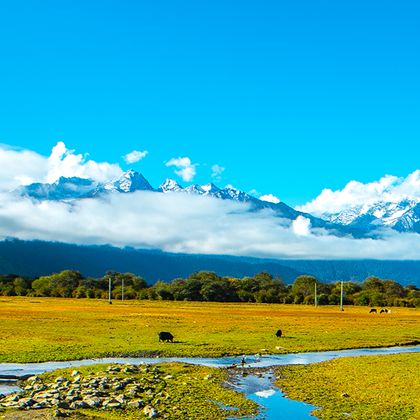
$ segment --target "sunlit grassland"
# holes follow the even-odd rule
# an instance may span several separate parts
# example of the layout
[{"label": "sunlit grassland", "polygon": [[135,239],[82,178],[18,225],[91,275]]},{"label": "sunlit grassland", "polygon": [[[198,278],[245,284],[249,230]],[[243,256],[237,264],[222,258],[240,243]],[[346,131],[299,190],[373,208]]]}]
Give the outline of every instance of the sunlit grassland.
[{"label": "sunlit grassland", "polygon": [[[51,298],[3,297],[0,301],[0,362],[29,362],[53,360],[65,360],[114,355],[218,356],[228,354],[236,355],[260,352],[264,349],[270,353],[330,350],[403,344],[420,339],[420,312],[413,309],[393,307],[391,315],[369,314],[369,307],[346,307],[344,312],[340,312],[337,307],[314,307],[299,305],[262,304],[149,301],[116,301],[110,306],[107,301],[101,300]],[[157,337],[158,331],[171,331],[175,337],[175,343],[159,343]],[[278,340],[273,333],[279,328],[283,330],[284,337]]]},{"label": "sunlit grassland", "polygon": [[276,369],[278,376],[284,377],[276,382],[290,398],[307,402],[321,408],[313,413],[318,417],[325,419],[346,419],[346,418],[391,420],[420,419],[420,353],[415,353],[397,355],[373,356],[338,359],[313,365],[280,367]]}]

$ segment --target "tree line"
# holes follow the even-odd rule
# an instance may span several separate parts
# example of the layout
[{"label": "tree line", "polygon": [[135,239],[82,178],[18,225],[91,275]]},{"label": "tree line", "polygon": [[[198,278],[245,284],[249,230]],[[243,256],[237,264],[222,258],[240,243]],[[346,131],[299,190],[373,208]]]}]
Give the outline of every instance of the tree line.
[{"label": "tree line", "polygon": [[[0,276],[0,296],[24,296],[107,299],[109,295],[109,279],[112,279],[112,299],[141,299],[187,301],[244,302],[301,304],[314,305],[316,296],[318,305],[336,305],[340,304],[341,281],[329,283],[322,282],[310,275],[298,276],[292,284],[285,284],[281,279],[264,272],[252,276],[240,278],[220,276],[215,273],[205,271],[192,273],[188,278],[177,278],[168,283],[161,281],[149,286],[143,278],[131,273],[108,272],[101,278],[84,277],[79,271],[65,270],[61,272],[36,278],[23,277],[13,274]],[[420,290],[415,285],[403,286],[395,281],[371,276],[361,282],[347,281],[343,282],[343,304],[348,305],[387,306],[420,307]]]}]

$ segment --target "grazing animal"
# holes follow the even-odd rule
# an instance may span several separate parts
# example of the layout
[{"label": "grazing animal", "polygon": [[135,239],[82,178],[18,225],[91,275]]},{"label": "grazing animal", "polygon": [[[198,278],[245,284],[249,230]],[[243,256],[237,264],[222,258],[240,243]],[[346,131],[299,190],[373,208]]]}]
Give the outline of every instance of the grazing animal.
[{"label": "grazing animal", "polygon": [[386,309],[381,309],[380,312],[380,314],[384,313],[388,313],[388,309],[384,308]]},{"label": "grazing animal", "polygon": [[276,333],[277,334],[275,334],[277,338],[281,338],[282,334],[282,330],[279,329]]},{"label": "grazing animal", "polygon": [[169,332],[158,332],[159,342],[169,342],[173,343],[174,336]]},{"label": "grazing animal", "polygon": [[375,308],[371,308],[369,312],[370,313],[377,313],[377,309]]}]

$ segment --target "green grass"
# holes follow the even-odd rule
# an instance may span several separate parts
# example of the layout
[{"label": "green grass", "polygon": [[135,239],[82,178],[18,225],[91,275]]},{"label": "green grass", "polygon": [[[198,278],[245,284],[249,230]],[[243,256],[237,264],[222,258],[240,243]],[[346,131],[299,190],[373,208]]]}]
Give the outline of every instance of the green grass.
[{"label": "green grass", "polygon": [[[258,352],[279,353],[385,346],[411,342],[420,338],[420,312],[414,309],[394,308],[391,315],[370,315],[367,307],[346,307],[344,312],[340,312],[337,307],[318,307],[295,305],[228,303],[137,301],[116,302],[112,306],[103,300],[12,297],[3,297],[0,301],[0,362],[34,362],[56,360],[66,360],[115,355],[140,355],[211,356],[250,354]],[[160,330],[174,333],[176,343],[158,343],[157,334]],[[284,337],[278,339],[273,335],[278,328],[283,329]]]},{"label": "green grass", "polygon": [[[153,365],[158,369],[159,384],[156,388],[160,394],[150,396],[146,393],[141,397],[145,404],[155,407],[159,412],[161,418],[180,419],[224,419],[233,415],[238,417],[254,415],[258,410],[257,404],[245,398],[243,394],[225,388],[223,384],[227,377],[226,370],[176,363]],[[71,412],[72,416],[85,415],[89,418],[97,418],[114,420],[146,418],[142,409],[132,409],[128,408],[111,410],[95,409],[81,409]],[[85,377],[105,376],[110,377],[115,376],[122,379],[126,377],[134,378],[137,382],[143,378],[150,380],[156,377],[156,372],[144,373],[127,373],[119,372],[113,375],[106,371],[107,365],[95,365],[87,367],[77,367],[80,376]],[[53,383],[58,376],[63,377],[70,381],[74,378],[70,375],[73,369],[62,369],[41,375],[44,384]],[[22,412],[9,410],[5,413],[7,418],[13,419],[18,418],[29,419],[36,415],[37,410],[27,411],[26,416],[18,414]],[[45,418],[54,413],[55,409],[45,409],[41,411]],[[234,411],[223,408],[220,404],[238,409]],[[171,379],[162,379],[171,374]],[[165,396],[160,396],[162,392]]]},{"label": "green grass", "polygon": [[[391,420],[420,419],[420,353],[380,356],[372,356],[338,359],[313,365],[280,367],[276,369],[277,376],[283,378],[276,382],[290,398],[307,402],[320,408],[313,413],[318,417],[324,419],[346,419],[350,418],[372,420],[376,419]],[[342,394],[348,394],[350,397],[343,397]]]}]

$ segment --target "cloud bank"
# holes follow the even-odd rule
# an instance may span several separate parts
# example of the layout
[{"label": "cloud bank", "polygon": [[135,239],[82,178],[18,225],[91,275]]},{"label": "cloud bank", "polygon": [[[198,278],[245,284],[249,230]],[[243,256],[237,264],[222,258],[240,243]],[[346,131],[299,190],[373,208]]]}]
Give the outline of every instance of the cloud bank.
[{"label": "cloud bank", "polygon": [[[420,235],[383,229],[381,239],[356,239],[349,237],[337,237],[324,230],[312,227],[309,219],[300,216],[294,221],[277,218],[270,208],[257,212],[249,212],[248,204],[213,198],[183,194],[165,194],[143,191],[128,194],[110,193],[102,197],[74,201],[70,203],[49,201],[39,202],[8,192],[20,185],[36,181],[51,182],[62,176],[76,176],[95,179],[102,182],[118,176],[123,172],[118,165],[105,162],[96,162],[67,148],[64,143],[58,142],[48,157],[31,151],[14,149],[0,145],[0,233],[0,239],[11,237],[27,240],[35,239],[80,244],[110,244],[116,246],[132,246],[138,248],[157,248],[171,252],[214,254],[278,258],[349,259],[418,259],[420,254]],[[386,176],[377,182],[369,184],[363,184],[352,181],[341,191],[324,190],[318,198],[307,205],[320,212],[336,203],[336,209],[364,200],[376,200],[380,197],[396,199],[402,197],[419,197],[420,171],[416,171],[405,178]],[[169,160],[166,165],[175,167],[183,179],[192,179],[195,174],[195,166],[188,157]]]},{"label": "cloud bank", "polygon": [[341,190],[332,191],[331,189],[324,189],[318,197],[302,206],[298,207],[298,210],[318,215],[325,213],[336,213],[357,206],[371,205],[377,202],[383,201],[388,202],[399,202],[405,199],[414,200],[418,200],[420,196],[420,170],[416,170],[406,177],[398,177],[390,175],[386,175],[377,181],[365,184],[357,181],[351,181]]},{"label": "cloud bank", "polygon": [[52,201],[38,202],[4,193],[0,196],[0,238],[13,237],[26,240],[35,239],[82,244],[110,244],[116,246],[132,246],[138,248],[157,248],[171,252],[236,255],[275,258],[362,259],[368,258],[381,259],[417,259],[420,251],[420,234],[385,232],[382,240],[366,239],[338,238],[324,231],[311,228],[309,220],[301,216],[292,223],[274,216],[271,210],[250,213],[246,204],[184,194],[164,194],[142,191],[129,194],[109,194],[103,198],[78,200],[72,204]]}]

